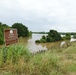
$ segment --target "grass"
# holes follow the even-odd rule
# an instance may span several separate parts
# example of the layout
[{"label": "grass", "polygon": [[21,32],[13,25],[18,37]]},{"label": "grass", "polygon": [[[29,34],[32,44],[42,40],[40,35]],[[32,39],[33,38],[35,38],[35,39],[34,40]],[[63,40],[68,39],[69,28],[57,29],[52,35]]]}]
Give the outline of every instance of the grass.
[{"label": "grass", "polygon": [[52,49],[45,52],[43,52],[35,54],[34,55],[30,53],[28,49],[26,48],[24,44],[22,44],[12,45],[6,48],[6,52],[4,48],[5,47],[0,48],[0,75],[76,75],[76,41],[75,43],[71,43],[70,46],[66,47],[66,46],[61,48],[55,47],[57,48],[52,48]]}]

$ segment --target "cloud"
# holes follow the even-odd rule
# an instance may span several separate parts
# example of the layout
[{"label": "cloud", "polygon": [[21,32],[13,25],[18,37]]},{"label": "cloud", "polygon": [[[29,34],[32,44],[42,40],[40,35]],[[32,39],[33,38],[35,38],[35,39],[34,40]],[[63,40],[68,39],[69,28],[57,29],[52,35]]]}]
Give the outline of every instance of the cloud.
[{"label": "cloud", "polygon": [[59,31],[76,31],[75,25],[76,25],[76,0],[0,0],[0,21],[3,23],[7,23],[5,24],[12,25],[14,23],[19,22],[25,24],[30,30],[35,31],[49,31],[51,29],[55,29]]}]

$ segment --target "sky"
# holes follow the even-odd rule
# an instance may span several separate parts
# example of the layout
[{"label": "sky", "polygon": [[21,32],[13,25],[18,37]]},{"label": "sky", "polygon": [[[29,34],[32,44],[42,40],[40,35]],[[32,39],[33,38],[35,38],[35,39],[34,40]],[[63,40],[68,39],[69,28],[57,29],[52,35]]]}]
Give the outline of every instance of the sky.
[{"label": "sky", "polygon": [[0,0],[0,22],[4,23],[2,24],[6,24],[10,26],[11,26],[15,23],[21,23],[28,27],[29,30],[32,31],[48,31],[52,29],[56,30],[60,32],[76,32],[76,26],[75,28],[76,24],[76,0]]}]

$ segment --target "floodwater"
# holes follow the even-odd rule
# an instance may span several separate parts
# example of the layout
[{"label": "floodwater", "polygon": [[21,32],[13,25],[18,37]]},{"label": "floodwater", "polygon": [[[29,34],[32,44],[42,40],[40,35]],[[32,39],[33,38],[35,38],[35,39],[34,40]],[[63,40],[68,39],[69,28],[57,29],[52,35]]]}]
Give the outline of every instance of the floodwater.
[{"label": "floodwater", "polygon": [[[63,41],[62,41],[50,43],[35,43],[35,39],[36,40],[40,39],[43,35],[47,36],[47,34],[32,34],[32,37],[26,39],[25,37],[25,41],[27,42],[27,48],[31,51],[29,52],[35,53],[41,51],[45,51],[55,47],[59,47],[67,42]],[[73,37],[69,42],[76,41],[76,38],[74,41]]]},{"label": "floodwater", "polygon": [[[42,39],[40,38],[44,35],[47,36],[47,34],[32,34],[32,36],[28,38],[19,38],[19,43],[21,43],[25,44],[26,47],[27,45],[28,51],[29,49],[31,53],[37,53],[35,52],[45,51],[53,48],[60,47],[68,42],[66,41],[61,41],[49,43],[35,43],[35,39],[36,40]],[[72,39],[68,41],[71,42],[76,41],[76,39],[70,38]],[[1,44],[0,47],[1,49]],[[63,36],[62,34],[61,36]]]}]

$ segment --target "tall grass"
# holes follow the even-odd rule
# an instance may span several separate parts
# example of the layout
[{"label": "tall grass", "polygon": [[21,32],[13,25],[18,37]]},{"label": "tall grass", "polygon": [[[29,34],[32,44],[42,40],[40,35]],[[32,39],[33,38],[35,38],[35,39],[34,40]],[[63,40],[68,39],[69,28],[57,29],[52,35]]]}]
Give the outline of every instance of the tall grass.
[{"label": "tall grass", "polygon": [[0,50],[0,65],[1,67],[3,63],[11,62],[12,63],[17,63],[20,59],[24,57],[25,59],[23,60],[27,61],[30,57],[30,53],[26,47],[21,44],[18,45],[14,44],[16,45],[9,46],[5,48],[6,47],[2,47]]},{"label": "tall grass", "polygon": [[16,45],[13,45],[6,48],[4,47],[3,46],[0,50],[0,71],[3,71],[3,69],[5,73],[1,73],[7,75],[8,74],[12,75],[13,73],[14,75],[17,74],[24,75],[22,74],[26,75],[24,74],[29,75],[48,75],[52,73],[55,74],[56,73],[57,75],[57,69],[55,68],[58,68],[57,62],[57,58],[55,54],[54,56],[53,54],[48,52],[39,54],[39,53],[35,55],[32,55],[29,51],[24,45],[20,44]]},{"label": "tall grass", "polygon": [[70,46],[66,48],[54,48],[45,52],[34,54],[36,55],[31,54],[28,49],[27,49],[25,45],[22,44],[12,45],[6,48],[6,52],[5,50],[5,47],[2,47],[0,50],[0,75],[70,75],[71,72],[74,73],[76,72],[76,66],[75,68],[76,64],[76,54],[75,56],[76,48],[76,43],[75,43]]}]

